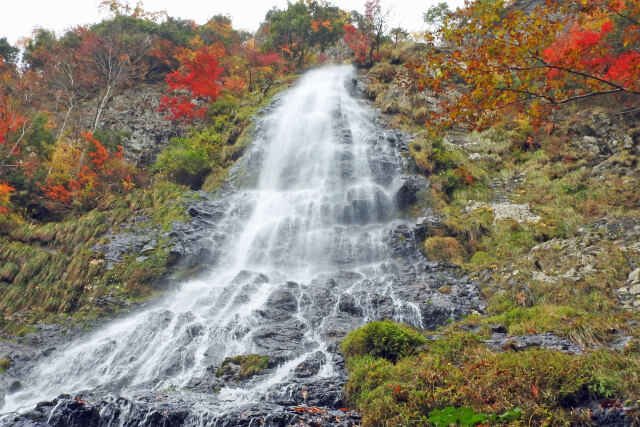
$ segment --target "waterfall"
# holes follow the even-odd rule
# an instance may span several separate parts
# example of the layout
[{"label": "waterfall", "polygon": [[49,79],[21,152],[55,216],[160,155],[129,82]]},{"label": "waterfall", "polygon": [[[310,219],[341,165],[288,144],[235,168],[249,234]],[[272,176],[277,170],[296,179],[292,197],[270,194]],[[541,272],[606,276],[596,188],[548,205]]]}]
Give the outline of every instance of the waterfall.
[{"label": "waterfall", "polygon": [[[267,113],[257,120],[254,140],[245,156],[254,176],[225,198],[226,212],[215,231],[226,235],[221,257],[208,273],[185,283],[152,305],[106,325],[46,357],[35,367],[23,390],[7,396],[3,412],[31,410],[37,402],[64,394],[90,390],[127,398],[143,391],[177,391],[187,398],[227,357],[253,353],[270,356],[267,372],[240,383],[224,383],[209,393],[193,412],[191,424],[215,424],[216,417],[258,404],[279,404],[298,401],[299,385],[310,390],[316,385],[336,384],[336,394],[345,380],[337,343],[348,331],[371,320],[388,317],[422,327],[428,316],[442,320],[459,314],[452,303],[458,288],[468,286],[452,278],[453,295],[436,294],[427,300],[426,292],[443,285],[425,272],[438,270],[435,262],[402,260],[393,249],[393,236],[401,235],[399,241],[413,238],[404,220],[398,217],[395,194],[402,184],[404,161],[392,136],[377,123],[375,111],[354,94],[354,69],[349,66],[329,66],[307,72],[296,85],[285,92]],[[310,373],[299,375],[300,365],[307,360],[313,368]]]}]

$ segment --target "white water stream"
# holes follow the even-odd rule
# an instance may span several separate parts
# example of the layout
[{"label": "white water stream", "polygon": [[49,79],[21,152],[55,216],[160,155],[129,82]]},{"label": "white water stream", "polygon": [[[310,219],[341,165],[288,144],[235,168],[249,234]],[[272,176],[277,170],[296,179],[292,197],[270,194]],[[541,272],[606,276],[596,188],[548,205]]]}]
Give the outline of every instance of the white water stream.
[{"label": "white water stream", "polygon": [[[390,223],[397,222],[394,193],[400,185],[403,159],[384,138],[374,120],[374,113],[351,93],[354,70],[348,66],[333,66],[311,71],[283,95],[276,107],[258,121],[259,132],[247,155],[259,160],[259,174],[253,183],[229,196],[228,210],[218,228],[230,236],[217,267],[206,276],[188,282],[153,306],[111,323],[49,356],[34,369],[27,385],[22,391],[7,396],[3,412],[30,409],[39,401],[53,398],[62,392],[70,393],[102,387],[126,396],[128,391],[143,388],[158,390],[185,387],[191,378],[204,375],[208,366],[219,364],[225,357],[251,353],[269,353],[260,340],[269,340],[279,329],[278,321],[264,314],[274,310],[272,299],[284,292],[294,297],[296,303],[284,315],[283,328],[298,328],[300,336],[295,336],[297,351],[283,360],[270,376],[257,378],[251,387],[225,387],[217,395],[228,409],[263,398],[269,391],[286,383],[295,367],[309,355],[319,351],[327,353],[327,362],[315,376],[328,378],[335,374],[325,337],[330,331],[337,307],[326,307],[326,314],[312,314],[310,306],[322,307],[323,301],[307,289],[320,278],[332,277],[340,271],[359,272],[361,278],[335,290],[338,294],[348,294],[372,285],[364,278],[381,276],[377,267],[390,258],[385,238]],[[392,285],[388,283],[376,291],[394,299],[393,304],[414,316],[413,323],[420,323],[420,316],[411,304],[395,299]],[[372,317],[365,301],[359,303],[365,315],[353,321],[353,327]],[[263,334],[266,323],[272,326],[269,334]]]}]

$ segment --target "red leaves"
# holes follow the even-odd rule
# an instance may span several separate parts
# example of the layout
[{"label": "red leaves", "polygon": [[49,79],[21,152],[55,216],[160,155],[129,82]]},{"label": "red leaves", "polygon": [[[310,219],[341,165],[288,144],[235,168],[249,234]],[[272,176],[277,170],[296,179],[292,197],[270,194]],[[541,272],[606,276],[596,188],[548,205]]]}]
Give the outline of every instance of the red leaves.
[{"label": "red leaves", "polygon": [[9,140],[11,134],[19,130],[23,126],[26,121],[25,117],[17,113],[12,105],[12,101],[4,91],[0,91],[0,144],[6,144]]},{"label": "red leaves", "polygon": [[[550,47],[544,50],[543,59],[552,67],[549,71],[548,78],[556,80],[574,71],[617,84],[625,88],[631,87],[640,77],[640,52],[632,51],[616,53],[618,49],[614,48],[615,38],[615,26],[613,20],[607,19],[600,25],[600,30],[586,29],[575,23],[569,32],[555,41]],[[623,7],[622,2],[616,2],[615,7],[618,11]],[[571,71],[564,71],[560,69],[566,69]]]},{"label": "red leaves", "polygon": [[363,33],[359,31],[352,25],[346,23],[344,30],[345,30],[344,41],[354,53],[356,61],[362,64],[366,62],[367,58],[368,41],[366,37]]},{"label": "red leaves", "polygon": [[626,88],[629,88],[632,84],[637,83],[640,76],[640,52],[625,52],[610,62],[611,64],[607,72],[607,76],[612,80],[618,82]]},{"label": "red leaves", "polygon": [[205,109],[196,105],[197,101],[211,101],[216,99],[220,94],[222,83],[221,79],[223,70],[219,63],[218,58],[223,50],[218,46],[214,45],[200,48],[191,55],[185,54],[181,59],[181,66],[179,71],[167,75],[165,80],[169,86],[169,92],[177,92],[185,94],[169,97],[163,97],[158,110],[162,112],[170,112],[167,118],[171,120],[182,119],[190,121],[197,117],[203,117]]},{"label": "red leaves", "polygon": [[275,65],[279,63],[281,59],[279,54],[275,53],[274,53],[266,54],[260,54],[257,56],[257,60],[256,62],[260,65],[264,66],[268,66]]},{"label": "red leaves", "polygon": [[58,201],[64,204],[70,204],[72,197],[71,191],[66,188],[62,185],[50,185],[43,188],[45,192],[45,197],[52,200]]},{"label": "red leaves", "polygon": [[172,120],[183,119],[186,121],[190,121],[196,118],[203,117],[206,111],[204,108],[198,108],[194,101],[188,96],[182,95],[180,96],[174,96],[170,97],[164,96],[161,98],[161,102],[158,111],[163,112],[169,112],[165,119]]}]

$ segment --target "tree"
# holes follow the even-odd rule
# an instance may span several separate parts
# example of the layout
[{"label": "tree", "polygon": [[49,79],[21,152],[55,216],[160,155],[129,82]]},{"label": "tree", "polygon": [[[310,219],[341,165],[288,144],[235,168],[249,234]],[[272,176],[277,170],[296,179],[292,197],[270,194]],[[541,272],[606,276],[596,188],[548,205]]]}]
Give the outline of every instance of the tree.
[{"label": "tree", "polygon": [[325,3],[315,1],[288,3],[287,9],[281,10],[274,8],[267,13],[262,30],[266,35],[263,48],[268,51],[280,51],[284,57],[288,59],[299,67],[306,63],[313,49],[323,50],[330,45],[334,43],[342,37],[344,25],[341,12],[338,8]]},{"label": "tree", "polygon": [[5,215],[9,213],[10,198],[11,194],[16,190],[5,182],[0,182],[0,215]]},{"label": "tree", "polygon": [[40,75],[45,82],[51,98],[63,106],[65,110],[64,117],[61,124],[58,128],[58,138],[62,137],[74,112],[78,113],[76,123],[80,128],[82,118],[77,108],[82,101],[89,97],[93,83],[93,74],[88,59],[84,57],[80,48],[88,32],[87,27],[75,27],[67,32],[64,37],[49,46],[46,50],[41,48],[36,51],[32,52],[32,57],[37,58],[41,64]]},{"label": "tree", "polygon": [[391,29],[389,33],[393,36],[394,40],[394,49],[397,45],[398,40],[402,40],[406,39],[409,35],[407,31],[400,27],[396,27]]},{"label": "tree", "polygon": [[355,57],[355,60],[363,66],[368,60],[369,43],[367,38],[364,34],[351,24],[346,24],[344,29],[345,31],[344,40],[347,45],[352,51]]},{"label": "tree", "polygon": [[[63,212],[73,208],[83,210],[90,209],[96,206],[98,197],[107,192],[128,191],[135,185],[132,177],[135,171],[134,167],[123,159],[123,146],[117,146],[115,151],[110,151],[90,132],[83,132],[78,144],[74,141],[59,141],[52,154],[46,183],[41,187],[47,202],[47,206],[51,211]],[[84,153],[89,152],[90,161],[86,161]]]},{"label": "tree", "polygon": [[99,5],[100,8],[108,10],[116,17],[129,16],[135,19],[157,22],[168,17],[166,11],[150,12],[144,10],[142,1],[138,1],[134,7],[131,7],[127,1],[119,0],[102,0]]},{"label": "tree", "polygon": [[385,33],[387,29],[387,22],[388,12],[383,12],[379,0],[369,0],[365,2],[365,14],[362,15],[355,11],[351,12],[351,22],[345,26],[345,42],[353,51],[357,61],[363,65],[371,65],[375,61],[379,60],[380,56],[379,50]]},{"label": "tree", "polygon": [[5,64],[7,64],[11,66],[15,66],[17,62],[18,56],[20,49],[12,45],[8,42],[6,37],[2,37],[4,38],[0,38],[0,54],[4,59]]},{"label": "tree", "polygon": [[[476,0],[457,10],[440,28],[428,36],[433,48],[425,59],[409,66],[414,78],[413,83],[420,89],[429,89],[442,97],[437,109],[433,113],[429,124],[436,130],[456,124],[480,129],[499,118],[498,112],[509,109],[529,115],[534,126],[540,126],[553,111],[563,104],[595,96],[617,94],[640,95],[640,4],[631,0],[607,0],[589,2],[582,0],[563,2],[549,1],[529,12],[511,7],[503,0],[492,2]],[[435,40],[444,39],[449,49],[435,48]]]},{"label": "tree", "polygon": [[158,111],[170,113],[166,117],[171,120],[182,119],[189,121],[197,117],[203,117],[206,111],[205,107],[196,103],[201,102],[209,102],[215,100],[220,94],[222,83],[221,79],[224,69],[220,66],[219,57],[224,56],[224,47],[219,45],[203,47],[194,52],[185,52],[181,57],[181,65],[179,71],[168,75],[166,79],[171,96],[163,96]]},{"label": "tree", "polygon": [[256,48],[255,38],[242,44],[239,55],[245,60],[246,71],[249,89],[252,89],[254,85],[262,86],[265,92],[272,84],[277,75],[279,75],[284,65],[282,58],[278,53],[264,53]]},{"label": "tree", "polygon": [[423,19],[426,24],[433,28],[438,28],[442,26],[447,16],[451,14],[451,10],[446,2],[442,2],[430,7],[423,15]]},{"label": "tree", "polygon": [[384,35],[387,29],[387,24],[388,12],[383,12],[380,4],[380,0],[370,0],[365,2],[365,20],[367,27],[369,39],[370,49],[369,57],[371,62],[373,62],[374,56],[374,52],[379,58],[379,49]]},{"label": "tree", "polygon": [[41,68],[45,65],[45,56],[42,54],[51,50],[57,41],[56,35],[53,31],[40,28],[35,28],[31,37],[24,39],[22,42],[24,49],[23,59],[27,67],[32,70],[37,70]]},{"label": "tree", "polygon": [[0,57],[0,80],[3,84],[0,87],[0,177],[10,168],[15,168],[20,166],[17,160],[20,150],[20,145],[23,140],[27,130],[28,120],[26,116],[19,111],[19,100],[11,92],[11,86],[14,82],[12,73],[8,66],[4,63],[4,59]]},{"label": "tree", "polygon": [[114,20],[107,26],[102,26],[96,31],[87,32],[80,47],[80,51],[93,74],[92,84],[94,92],[97,93],[96,107],[91,126],[92,133],[97,128],[101,114],[116,88],[129,79],[143,75],[145,70],[142,58],[150,48],[151,44],[150,36],[140,33],[128,34],[122,20]]}]

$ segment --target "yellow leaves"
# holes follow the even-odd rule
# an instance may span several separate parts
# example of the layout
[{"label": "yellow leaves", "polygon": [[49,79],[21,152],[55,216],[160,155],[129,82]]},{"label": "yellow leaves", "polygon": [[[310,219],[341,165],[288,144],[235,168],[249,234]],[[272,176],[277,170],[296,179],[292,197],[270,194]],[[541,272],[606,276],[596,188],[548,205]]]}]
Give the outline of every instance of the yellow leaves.
[{"label": "yellow leaves", "polygon": [[[76,172],[79,168],[79,164],[82,160],[82,151],[65,140],[57,143],[51,157],[49,164],[50,171],[49,176],[54,183],[67,182],[75,178]],[[88,158],[88,154],[84,156]]]}]

